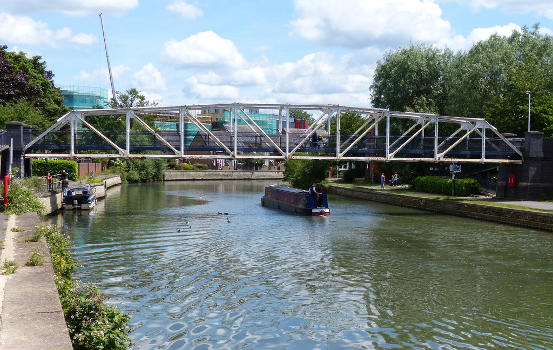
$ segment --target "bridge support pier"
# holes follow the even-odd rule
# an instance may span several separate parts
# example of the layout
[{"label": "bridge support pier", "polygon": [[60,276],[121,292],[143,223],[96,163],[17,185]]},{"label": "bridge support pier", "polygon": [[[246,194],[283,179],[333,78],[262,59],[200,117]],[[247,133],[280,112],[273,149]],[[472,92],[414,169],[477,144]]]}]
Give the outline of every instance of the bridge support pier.
[{"label": "bridge support pier", "polygon": [[[553,138],[545,138],[542,132],[532,131],[526,133],[523,149],[523,164],[519,165],[507,164],[503,164],[499,166],[498,179],[496,193],[496,198],[537,200],[549,198],[553,197]],[[511,174],[515,175],[516,181],[513,188],[509,186],[508,179]]]},{"label": "bridge support pier", "polygon": [[13,173],[14,176],[22,177],[31,176],[31,159],[26,159],[24,156],[24,146],[31,141],[32,137],[31,132],[31,126],[17,121],[6,122],[6,139],[9,144],[13,138],[13,158],[12,169],[16,167],[19,169],[17,173]]}]

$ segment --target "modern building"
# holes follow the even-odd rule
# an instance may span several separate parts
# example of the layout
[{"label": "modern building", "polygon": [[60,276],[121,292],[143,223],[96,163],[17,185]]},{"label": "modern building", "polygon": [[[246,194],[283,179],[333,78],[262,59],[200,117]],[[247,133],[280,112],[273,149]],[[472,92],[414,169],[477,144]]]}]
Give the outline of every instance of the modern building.
[{"label": "modern building", "polygon": [[89,109],[100,106],[105,108],[108,103],[108,98],[107,89],[99,87],[72,85],[60,86],[61,93],[64,99],[64,104],[71,109]]}]

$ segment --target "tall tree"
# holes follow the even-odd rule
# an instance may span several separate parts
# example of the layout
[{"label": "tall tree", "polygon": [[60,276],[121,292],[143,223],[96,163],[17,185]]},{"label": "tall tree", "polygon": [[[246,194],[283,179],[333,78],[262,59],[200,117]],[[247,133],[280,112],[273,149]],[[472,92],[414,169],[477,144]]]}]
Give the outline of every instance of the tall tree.
[{"label": "tall tree", "polygon": [[438,113],[443,113],[445,98],[447,93],[446,72],[454,54],[448,50],[443,51],[427,45],[411,45],[410,47],[386,53],[382,61],[377,61],[373,82],[370,87],[372,102],[375,107],[399,111],[408,111]]}]

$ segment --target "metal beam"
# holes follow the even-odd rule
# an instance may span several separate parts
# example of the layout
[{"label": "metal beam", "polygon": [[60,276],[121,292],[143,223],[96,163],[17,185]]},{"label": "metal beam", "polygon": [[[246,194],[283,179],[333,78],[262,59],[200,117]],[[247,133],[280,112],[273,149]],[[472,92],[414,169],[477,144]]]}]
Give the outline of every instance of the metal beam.
[{"label": "metal beam", "polygon": [[385,116],[383,115],[379,117],[381,118],[376,119],[374,123],[366,130],[352,143],[339,155],[339,158],[343,157],[349,150],[369,132],[377,125],[379,121],[383,119]]},{"label": "metal beam", "polygon": [[146,123],[140,118],[138,116],[134,115],[134,119],[139,122],[142,126],[170,149],[174,153],[178,155],[180,153],[175,148],[160,135],[154,130]]},{"label": "metal beam", "polygon": [[441,159],[441,158],[455,147],[466,138],[473,132],[477,129],[477,126],[475,126],[463,136],[460,138],[454,143],[444,151],[438,155],[438,158]]},{"label": "metal beam", "polygon": [[125,151],[95,128],[95,127],[88,123],[81,115],[77,115],[77,118],[87,127],[109,144],[117,150],[120,155],[124,155]]},{"label": "metal beam", "polygon": [[285,153],[265,132],[245,111],[243,107],[240,107],[240,110],[243,114],[254,126],[258,128],[259,132],[266,138],[267,138],[270,144],[277,149],[280,154],[285,155]]},{"label": "metal beam", "polygon": [[416,132],[406,141],[390,154],[389,153],[389,158],[393,158],[395,155],[396,154],[408,144],[418,135],[428,126],[431,124],[431,121],[428,121]]}]

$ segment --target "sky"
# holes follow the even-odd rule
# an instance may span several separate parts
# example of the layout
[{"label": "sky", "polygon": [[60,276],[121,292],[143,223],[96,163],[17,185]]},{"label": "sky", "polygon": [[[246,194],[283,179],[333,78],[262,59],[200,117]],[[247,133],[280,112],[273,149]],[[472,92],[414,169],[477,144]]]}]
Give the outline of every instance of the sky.
[{"label": "sky", "polygon": [[364,107],[371,106],[369,89],[377,62],[386,52],[418,43],[464,51],[493,34],[510,35],[512,31],[539,23],[543,34],[553,35],[553,3],[549,0],[381,0],[250,0],[47,0],[0,0],[0,44],[8,45],[8,51],[23,51],[30,55],[41,55],[54,75],[56,86],[80,85],[110,88],[109,79],[98,12],[102,12],[116,91],[135,87],[161,106],[240,102],[247,103],[336,104]]}]

